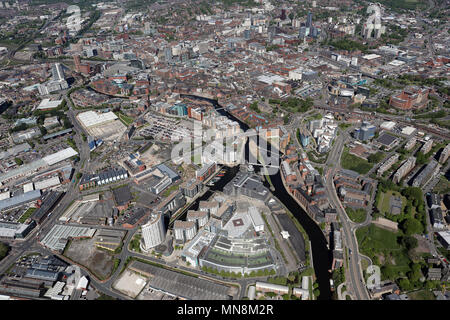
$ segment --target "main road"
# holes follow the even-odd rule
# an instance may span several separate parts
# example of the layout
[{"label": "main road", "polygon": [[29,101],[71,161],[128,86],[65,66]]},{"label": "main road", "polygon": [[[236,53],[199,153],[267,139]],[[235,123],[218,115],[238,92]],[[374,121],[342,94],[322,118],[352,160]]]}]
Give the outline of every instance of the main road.
[{"label": "main road", "polygon": [[[337,195],[333,180],[335,170],[340,168],[340,159],[345,145],[349,137],[347,131],[343,131],[337,138],[328,157],[327,162],[328,171],[326,174],[325,185],[329,199],[333,206],[337,211],[342,227],[342,231],[345,247],[349,249],[348,260],[345,261],[348,266],[346,283],[348,290],[353,293],[355,298],[358,300],[370,300],[370,298],[364,282],[361,265],[361,259],[358,248],[355,232],[357,226],[352,222],[349,219]],[[370,219],[366,219],[365,224],[370,223]]]}]

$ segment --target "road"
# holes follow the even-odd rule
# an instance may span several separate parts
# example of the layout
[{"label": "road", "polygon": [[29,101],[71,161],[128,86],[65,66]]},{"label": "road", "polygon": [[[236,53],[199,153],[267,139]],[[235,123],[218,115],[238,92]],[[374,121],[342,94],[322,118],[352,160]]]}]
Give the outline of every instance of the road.
[{"label": "road", "polygon": [[366,221],[361,224],[355,224],[349,219],[337,195],[333,180],[334,174],[340,167],[340,159],[345,145],[349,138],[348,132],[349,128],[347,131],[343,131],[337,138],[329,154],[327,161],[328,172],[326,174],[325,185],[329,199],[334,208],[336,208],[342,227],[343,242],[344,246],[352,251],[349,255],[348,266],[346,281],[348,291],[352,292],[356,300],[369,300],[370,298],[365,285],[361,265],[361,257],[359,253],[355,230],[359,227],[370,223],[370,214],[367,214]]}]

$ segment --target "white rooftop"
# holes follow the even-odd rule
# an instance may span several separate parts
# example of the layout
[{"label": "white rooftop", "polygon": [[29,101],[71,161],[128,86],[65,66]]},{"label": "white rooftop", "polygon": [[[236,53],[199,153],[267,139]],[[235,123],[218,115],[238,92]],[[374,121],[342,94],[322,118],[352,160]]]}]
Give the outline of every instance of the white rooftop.
[{"label": "white rooftop", "polygon": [[73,148],[69,147],[69,148],[64,149],[48,156],[44,157],[42,160],[44,161],[50,166],[54,164],[70,158],[78,154]]},{"label": "white rooftop", "polygon": [[368,55],[364,55],[363,58],[367,60],[372,60],[378,58],[382,57],[381,56],[376,54],[366,54]]},{"label": "white rooftop", "polygon": [[43,109],[50,109],[58,107],[62,102],[64,100],[58,100],[50,101],[50,99],[45,99],[41,101],[41,102],[37,108],[38,110]]},{"label": "white rooftop", "polygon": [[79,114],[77,117],[85,127],[89,127],[98,125],[118,119],[118,118],[113,112],[109,112],[103,113],[97,112],[90,110],[92,111],[87,111]]}]

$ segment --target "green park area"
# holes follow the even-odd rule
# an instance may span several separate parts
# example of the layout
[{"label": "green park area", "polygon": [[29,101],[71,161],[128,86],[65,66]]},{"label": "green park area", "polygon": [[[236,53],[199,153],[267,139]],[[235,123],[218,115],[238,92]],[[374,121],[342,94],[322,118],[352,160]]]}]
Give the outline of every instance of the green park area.
[{"label": "green park area", "polygon": [[373,166],[374,165],[368,162],[368,161],[358,157],[349,153],[349,151],[348,147],[345,147],[341,158],[341,166],[345,169],[352,170],[359,173],[360,174],[365,174],[369,172],[369,171]]},{"label": "green park area", "polygon": [[381,267],[382,274],[382,278],[387,279],[395,280],[400,277],[405,276],[410,270],[409,265],[411,261],[405,248],[401,245],[401,236],[400,232],[394,232],[378,227],[371,223],[370,225],[357,229],[356,234],[361,253],[371,258],[373,263]]},{"label": "green park area", "polygon": [[24,213],[19,219],[18,222],[20,223],[24,223],[37,209],[38,208],[28,208]]},{"label": "green park area", "polygon": [[379,202],[378,200],[377,207],[381,214],[391,213],[390,200],[393,195],[394,197],[399,196],[402,200],[402,213],[406,203],[406,198],[400,194],[401,193],[396,191],[390,190],[385,191],[387,192],[381,192],[380,195]]},{"label": "green park area", "polygon": [[434,300],[436,299],[433,293],[429,290],[419,290],[409,293],[408,294],[408,298],[409,296],[410,300]]},{"label": "green park area", "polygon": [[430,266],[426,262],[422,255],[417,254],[414,249],[418,246],[418,241],[403,224],[398,231],[394,232],[384,229],[373,224],[370,225],[357,229],[356,235],[361,253],[367,256],[372,260],[373,264],[379,266],[381,270],[381,280],[388,279],[397,283],[402,291],[412,291],[412,295],[411,299],[431,299],[430,291],[434,290],[438,290],[442,287],[439,281],[432,281],[424,280]]},{"label": "green park area", "polygon": [[127,116],[122,113],[117,111],[118,112],[114,112],[119,119],[124,125],[128,127],[134,120],[132,117]]},{"label": "green park area", "polygon": [[365,221],[367,216],[367,214],[366,210],[362,208],[354,209],[350,207],[346,207],[346,212],[348,216],[353,222],[357,223],[361,223]]},{"label": "green park area", "polygon": [[[403,188],[395,184],[390,180],[380,180],[375,198],[375,204],[374,217],[381,215],[392,221],[399,223],[399,227],[406,235],[421,234],[425,229],[427,225],[425,203],[423,193],[421,189],[416,187],[409,187]],[[401,210],[395,214],[393,214],[390,204],[390,199],[394,196],[401,197],[402,206]]]},{"label": "green park area", "polygon": [[168,197],[170,194],[179,188],[179,185],[173,185],[171,186],[164,191],[162,195],[163,195],[164,198]]}]

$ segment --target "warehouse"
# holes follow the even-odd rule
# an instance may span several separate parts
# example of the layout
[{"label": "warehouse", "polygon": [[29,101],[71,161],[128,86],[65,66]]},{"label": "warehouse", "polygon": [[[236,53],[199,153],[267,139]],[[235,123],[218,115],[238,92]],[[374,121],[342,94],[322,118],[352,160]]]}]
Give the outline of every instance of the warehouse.
[{"label": "warehouse", "polygon": [[66,245],[69,238],[92,238],[96,231],[96,229],[84,227],[80,227],[59,225],[55,225],[50,231],[44,238],[41,242],[43,245],[54,251],[62,252]]},{"label": "warehouse", "polygon": [[23,152],[28,152],[31,148],[31,147],[28,143],[24,143],[22,144],[16,145],[6,150],[7,151],[0,152],[0,160],[6,159],[6,158],[10,157],[15,156]]},{"label": "warehouse", "polygon": [[44,281],[44,283],[48,285],[52,285],[54,283],[53,282],[57,281],[60,275],[60,272],[30,268],[28,268],[26,272],[25,277],[28,278],[40,280]]},{"label": "warehouse", "polygon": [[57,176],[55,176],[48,179],[36,182],[34,184],[35,189],[39,189],[42,190],[46,189],[60,185],[60,178]]},{"label": "warehouse", "polygon": [[38,104],[37,110],[48,110],[56,108],[60,106],[63,101],[64,100],[55,100],[51,101],[50,99],[43,99],[39,105]]},{"label": "warehouse", "polygon": [[59,137],[72,132],[73,131],[70,127],[69,129],[62,130],[60,131],[45,135],[43,137],[44,140],[48,140],[54,138]]},{"label": "warehouse", "polygon": [[392,131],[395,127],[396,126],[396,122],[390,121],[385,121],[387,122],[383,122],[380,126],[381,129]]},{"label": "warehouse", "polygon": [[102,113],[90,110],[92,111],[83,112],[77,115],[77,118],[83,128],[89,135],[98,139],[109,140],[111,141],[119,138],[126,130],[126,128],[115,114],[111,112]]},{"label": "warehouse", "polygon": [[42,159],[42,160],[46,162],[48,166],[49,166],[71,158],[72,157],[78,155],[78,152],[76,151],[71,147],[64,149],[53,154],[47,156]]},{"label": "warehouse", "polygon": [[34,191],[27,192],[17,196],[2,200],[0,200],[0,211],[11,209],[25,204],[34,201],[38,200],[41,196],[41,191],[39,190],[32,190]]},{"label": "warehouse", "polygon": [[28,164],[25,164],[15,169],[7,171],[6,173],[0,174],[0,184],[11,181],[23,176],[31,175],[39,170],[46,168],[62,161],[69,159],[74,156],[79,154],[73,148],[69,147],[50,155],[38,160],[36,160]]}]

